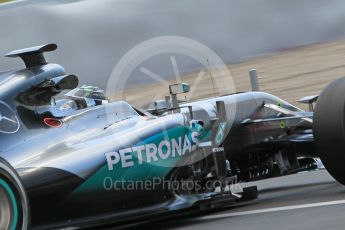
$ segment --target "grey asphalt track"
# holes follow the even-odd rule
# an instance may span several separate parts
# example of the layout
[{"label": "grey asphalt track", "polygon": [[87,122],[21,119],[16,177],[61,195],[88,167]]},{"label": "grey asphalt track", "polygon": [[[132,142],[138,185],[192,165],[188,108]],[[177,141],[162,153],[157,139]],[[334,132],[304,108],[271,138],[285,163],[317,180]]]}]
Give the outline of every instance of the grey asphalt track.
[{"label": "grey asphalt track", "polygon": [[334,181],[325,170],[310,172],[255,182],[260,190],[259,199],[244,205],[239,204],[231,207],[213,212],[203,215],[177,219],[145,225],[145,229],[188,229],[207,230],[211,229],[224,230],[232,229],[237,230],[277,229],[282,230],[342,230],[345,226],[345,187]]}]

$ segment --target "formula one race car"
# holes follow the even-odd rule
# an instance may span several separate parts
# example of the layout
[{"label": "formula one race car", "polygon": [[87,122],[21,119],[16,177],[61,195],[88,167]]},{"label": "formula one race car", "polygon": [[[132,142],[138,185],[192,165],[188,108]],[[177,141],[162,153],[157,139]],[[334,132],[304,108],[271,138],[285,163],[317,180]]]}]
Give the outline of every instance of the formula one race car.
[{"label": "formula one race car", "polygon": [[[320,156],[327,170],[341,183],[345,184],[345,169],[342,165],[345,160],[344,103],[345,78],[341,79],[328,86],[320,97],[308,97],[301,100],[311,105],[318,99],[315,114],[301,110],[279,98],[263,92],[251,92],[234,94],[191,102],[165,104],[151,113],[135,108],[123,101],[109,102],[103,91],[97,87],[85,86],[78,88],[78,78],[74,75],[67,75],[60,65],[46,63],[43,53],[56,50],[55,43],[11,52],[7,57],[20,57],[26,65],[25,69],[0,73],[0,229],[55,228],[72,227],[77,228],[116,222],[120,223],[149,216],[160,216],[194,208],[205,208],[223,204],[237,197],[225,188],[235,180],[248,181],[296,172],[312,166],[311,158]],[[169,89],[173,97],[180,92],[188,92],[189,86],[185,84],[176,84]],[[250,192],[255,198],[255,189]],[[66,94],[62,94],[66,90],[72,90]]]}]

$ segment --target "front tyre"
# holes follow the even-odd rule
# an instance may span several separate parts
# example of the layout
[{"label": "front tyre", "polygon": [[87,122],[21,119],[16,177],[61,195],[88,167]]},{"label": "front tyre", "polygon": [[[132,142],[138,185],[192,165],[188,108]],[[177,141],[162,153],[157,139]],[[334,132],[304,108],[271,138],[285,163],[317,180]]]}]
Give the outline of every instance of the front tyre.
[{"label": "front tyre", "polygon": [[30,216],[28,199],[24,188],[18,175],[14,169],[4,160],[0,158],[0,230],[25,230],[29,228],[29,224]]},{"label": "front tyre", "polygon": [[324,89],[317,102],[314,114],[314,120],[313,129],[316,146],[322,162],[329,173],[339,182],[345,185],[345,166],[344,168],[345,160],[345,78],[341,78],[333,82]]}]

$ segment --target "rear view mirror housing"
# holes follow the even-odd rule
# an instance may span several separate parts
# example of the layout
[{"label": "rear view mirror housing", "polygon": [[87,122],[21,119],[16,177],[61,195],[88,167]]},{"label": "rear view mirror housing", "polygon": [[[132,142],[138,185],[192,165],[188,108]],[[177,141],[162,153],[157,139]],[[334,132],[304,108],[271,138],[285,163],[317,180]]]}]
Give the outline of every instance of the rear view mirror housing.
[{"label": "rear view mirror housing", "polygon": [[181,83],[177,84],[169,85],[169,88],[170,94],[174,95],[178,94],[187,93],[190,91],[190,87],[188,83]]}]

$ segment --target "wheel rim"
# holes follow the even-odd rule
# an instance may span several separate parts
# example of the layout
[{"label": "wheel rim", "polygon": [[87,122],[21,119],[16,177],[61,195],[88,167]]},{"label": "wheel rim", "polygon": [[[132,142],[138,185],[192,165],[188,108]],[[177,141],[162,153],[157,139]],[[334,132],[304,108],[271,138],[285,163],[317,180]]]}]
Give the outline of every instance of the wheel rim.
[{"label": "wheel rim", "polygon": [[13,230],[15,230],[17,226],[18,220],[18,209],[14,193],[8,183],[2,179],[0,179],[0,229]]}]

